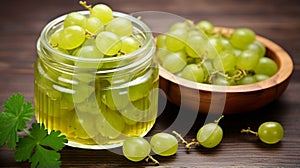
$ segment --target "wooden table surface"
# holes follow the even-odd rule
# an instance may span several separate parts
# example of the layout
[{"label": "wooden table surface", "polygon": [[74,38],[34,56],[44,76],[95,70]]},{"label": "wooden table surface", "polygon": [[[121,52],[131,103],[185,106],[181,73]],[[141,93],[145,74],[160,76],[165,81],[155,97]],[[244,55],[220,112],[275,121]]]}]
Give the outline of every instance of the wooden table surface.
[{"label": "wooden table surface", "polygon": [[[181,143],[177,155],[169,157],[156,157],[160,162],[160,167],[272,167],[295,167],[300,166],[300,61],[300,0],[254,0],[250,1],[232,0],[228,1],[216,0],[135,0],[114,1],[106,0],[104,1],[89,1],[93,3],[102,2],[109,4],[114,10],[129,13],[143,11],[162,11],[172,13],[194,21],[209,20],[217,26],[234,27],[249,27],[259,34],[272,40],[281,46],[292,56],[294,63],[294,71],[289,86],[281,97],[262,109],[247,113],[227,116],[219,123],[224,131],[224,137],[222,143],[214,149],[192,148],[188,154]],[[75,1],[52,0],[48,1],[29,0],[23,1],[4,1],[0,7],[0,105],[12,94],[19,92],[25,95],[27,101],[33,102],[34,91],[33,86],[33,64],[36,58],[35,44],[40,32],[47,22],[60,15],[76,10],[83,10]],[[145,162],[134,163],[129,161],[122,156],[107,150],[89,150],[66,147],[61,152],[62,167],[146,167],[152,165]],[[285,136],[280,143],[273,145],[265,145],[254,136],[240,134],[240,130],[249,126],[255,129],[264,121],[279,121],[285,129]],[[165,130],[178,116],[179,108],[168,102],[149,135]],[[13,152],[5,147],[0,147],[0,167],[29,167],[29,163],[15,163]],[[203,124],[206,118],[205,114],[200,114],[193,121],[185,121],[183,116],[182,122],[190,122],[192,126],[185,138],[190,140],[195,137],[197,131]],[[193,113],[189,110],[180,108],[185,112],[187,117]],[[165,102],[164,96],[160,96],[161,102]],[[158,17],[157,24],[161,24]],[[0,107],[1,112],[4,107]]]}]

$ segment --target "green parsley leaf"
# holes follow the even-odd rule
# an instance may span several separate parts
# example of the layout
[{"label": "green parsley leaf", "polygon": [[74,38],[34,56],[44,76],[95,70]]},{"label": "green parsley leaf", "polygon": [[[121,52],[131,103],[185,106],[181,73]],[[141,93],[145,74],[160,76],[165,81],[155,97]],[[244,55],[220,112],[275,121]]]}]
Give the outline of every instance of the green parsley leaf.
[{"label": "green parsley leaf", "polygon": [[57,152],[52,150],[48,150],[38,145],[35,152],[30,160],[31,164],[32,162],[31,167],[33,168],[37,167],[44,168],[59,168],[61,164],[60,158],[60,154]]},{"label": "green parsley leaf", "polygon": [[29,160],[36,145],[35,143],[32,143],[33,139],[29,136],[26,136],[21,139],[20,138],[20,142],[18,142],[17,149],[14,154],[15,156],[16,161],[19,162]]},{"label": "green parsley leaf", "polygon": [[1,146],[6,143],[7,143],[7,147],[11,149],[15,148],[16,144],[19,140],[18,133],[18,131],[23,130],[25,129],[26,125],[27,122],[31,120],[34,115],[34,110],[32,106],[32,103],[28,102],[29,103],[24,103],[24,96],[20,94],[14,94],[3,104],[4,106],[4,110],[0,115],[0,146]]},{"label": "green parsley leaf", "polygon": [[51,131],[50,135],[42,123],[42,125],[35,123],[33,123],[31,128],[29,129],[30,135],[24,137],[20,139],[20,141],[17,146],[15,154],[16,161],[24,161],[29,160],[31,163],[31,167],[59,167],[61,164],[60,158],[60,154],[58,151],[62,149],[67,141],[66,137],[63,135],[59,135],[62,133],[59,131]]},{"label": "green parsley leaf", "polygon": [[51,133],[40,142],[41,145],[50,147],[51,148],[56,151],[62,150],[65,145],[66,141],[66,137],[64,136],[58,136],[62,133],[60,131],[56,131],[52,130]]}]

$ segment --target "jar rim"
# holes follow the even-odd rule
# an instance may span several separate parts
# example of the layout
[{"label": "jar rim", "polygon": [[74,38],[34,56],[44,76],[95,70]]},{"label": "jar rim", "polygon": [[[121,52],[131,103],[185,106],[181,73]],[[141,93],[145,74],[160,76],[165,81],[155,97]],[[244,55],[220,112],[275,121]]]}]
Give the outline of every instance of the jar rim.
[{"label": "jar rim", "polygon": [[[39,45],[41,42],[43,46],[44,47],[49,51],[65,59],[73,61],[81,61],[94,63],[97,62],[106,63],[118,61],[122,61],[136,56],[143,55],[142,53],[149,47],[152,46],[151,43],[154,43],[152,33],[150,29],[145,23],[131,15],[119,12],[113,11],[113,16],[116,17],[120,17],[125,18],[138,25],[142,28],[142,32],[145,37],[144,43],[141,47],[134,51],[130,53],[120,56],[115,57],[115,56],[111,57],[99,58],[87,58],[79,57],[68,54],[63,53],[57,50],[51,46],[47,39],[47,35],[52,28],[54,28],[64,21],[67,15],[67,14],[58,17],[51,21],[44,27],[38,40],[37,47],[37,48],[41,47]],[[83,10],[85,11],[75,11],[86,16],[90,15],[88,10]]]}]

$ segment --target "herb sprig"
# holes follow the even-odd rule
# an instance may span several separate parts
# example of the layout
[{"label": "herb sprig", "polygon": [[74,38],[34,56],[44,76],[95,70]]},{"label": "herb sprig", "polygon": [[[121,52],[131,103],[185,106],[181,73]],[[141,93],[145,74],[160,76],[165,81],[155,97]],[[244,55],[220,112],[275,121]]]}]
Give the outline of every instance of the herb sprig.
[{"label": "herb sprig", "polygon": [[[65,136],[61,135],[61,131],[51,131],[48,135],[48,131],[43,124],[32,123],[30,130],[26,130],[26,126],[28,122],[32,120],[34,116],[34,110],[31,102],[24,102],[24,97],[21,93],[11,95],[9,99],[3,103],[4,111],[0,113],[0,146],[5,145],[10,149],[16,149],[15,154],[15,158],[17,162],[26,161],[28,160],[31,164],[31,167],[60,167],[61,164],[59,151],[63,149],[67,140]],[[25,137],[20,135],[21,132],[25,133]]]}]

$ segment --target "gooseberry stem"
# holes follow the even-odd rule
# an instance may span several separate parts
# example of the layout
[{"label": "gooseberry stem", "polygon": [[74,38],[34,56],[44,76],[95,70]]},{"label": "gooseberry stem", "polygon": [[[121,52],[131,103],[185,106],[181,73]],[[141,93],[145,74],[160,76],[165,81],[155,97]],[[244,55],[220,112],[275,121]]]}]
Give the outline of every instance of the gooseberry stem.
[{"label": "gooseberry stem", "polygon": [[140,16],[138,16],[137,19],[140,20],[143,18]]},{"label": "gooseberry stem", "polygon": [[231,77],[231,79],[235,80],[239,80],[246,76],[247,76],[247,71],[242,69],[240,69],[239,68],[238,73]]},{"label": "gooseberry stem", "polygon": [[187,145],[188,143],[180,134],[175,131],[172,131],[173,134],[175,134],[175,136],[179,138],[181,140],[182,144],[183,144]]},{"label": "gooseberry stem", "polygon": [[194,139],[191,140],[193,141],[185,145],[187,146],[184,146],[188,149],[190,149],[192,145],[198,146],[201,144],[199,142]]},{"label": "gooseberry stem", "polygon": [[242,128],[241,133],[250,133],[255,135],[258,136],[258,133],[254,131],[251,130],[249,126],[247,129],[243,129]]},{"label": "gooseberry stem", "polygon": [[92,33],[87,30],[85,30],[85,34],[87,38],[92,39],[96,39],[96,35]]},{"label": "gooseberry stem", "polygon": [[87,1],[79,1],[79,4],[84,7],[84,8],[88,10],[92,10],[92,5],[89,5],[85,2]]},{"label": "gooseberry stem", "polygon": [[216,124],[218,124],[220,121],[224,116],[225,115],[221,115],[218,119],[213,122]]},{"label": "gooseberry stem", "polygon": [[159,162],[154,158],[150,155],[148,155],[148,157],[144,160],[147,162],[149,162],[149,158],[155,165],[159,165]]},{"label": "gooseberry stem", "polygon": [[208,81],[210,83],[212,82],[212,78],[216,75],[219,75],[227,79],[228,80],[232,80],[237,81],[241,79],[246,76],[247,76],[248,72],[246,70],[238,69],[237,73],[235,75],[231,76],[230,76],[224,72],[216,70],[217,71],[212,72],[212,73],[209,78]]},{"label": "gooseberry stem", "polygon": [[175,131],[172,131],[173,134],[176,134],[174,135],[180,139],[182,144],[184,144],[186,149],[190,149],[192,145],[199,145],[201,144],[194,139],[193,138],[191,142],[187,142],[180,134]]},{"label": "gooseberry stem", "polygon": [[200,63],[197,64],[197,65],[200,69],[204,63],[207,59],[206,54],[203,54],[203,57]]}]

